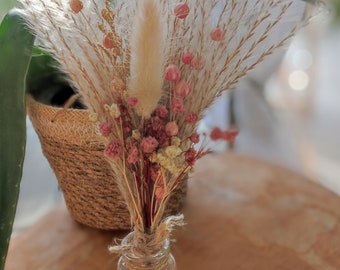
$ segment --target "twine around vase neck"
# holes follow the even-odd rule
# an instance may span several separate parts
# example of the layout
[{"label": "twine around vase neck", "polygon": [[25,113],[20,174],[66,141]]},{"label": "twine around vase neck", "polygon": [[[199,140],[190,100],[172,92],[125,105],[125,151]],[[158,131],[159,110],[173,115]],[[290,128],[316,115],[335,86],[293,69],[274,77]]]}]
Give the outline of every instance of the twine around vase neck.
[{"label": "twine around vase neck", "polygon": [[123,260],[127,270],[133,270],[137,269],[142,270],[166,270],[168,265],[169,260],[174,260],[169,250],[170,240],[170,235],[174,226],[180,226],[184,225],[183,219],[183,215],[179,215],[177,216],[171,216],[162,221],[156,229],[151,233],[145,233],[144,231],[136,229],[123,239],[120,244],[109,247],[109,251],[113,253],[117,253],[122,255],[121,259]]}]

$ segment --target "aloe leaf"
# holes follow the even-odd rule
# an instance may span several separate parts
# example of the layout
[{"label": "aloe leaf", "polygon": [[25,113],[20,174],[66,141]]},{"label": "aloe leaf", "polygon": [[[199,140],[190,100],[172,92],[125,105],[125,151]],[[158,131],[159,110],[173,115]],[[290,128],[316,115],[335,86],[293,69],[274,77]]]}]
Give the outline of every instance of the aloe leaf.
[{"label": "aloe leaf", "polygon": [[17,11],[13,10],[6,15],[0,26],[0,257],[0,269],[3,270],[7,254],[9,241],[11,236],[18,198],[24,158],[26,141],[26,124],[25,101],[25,79],[30,61],[34,37],[26,28]]}]

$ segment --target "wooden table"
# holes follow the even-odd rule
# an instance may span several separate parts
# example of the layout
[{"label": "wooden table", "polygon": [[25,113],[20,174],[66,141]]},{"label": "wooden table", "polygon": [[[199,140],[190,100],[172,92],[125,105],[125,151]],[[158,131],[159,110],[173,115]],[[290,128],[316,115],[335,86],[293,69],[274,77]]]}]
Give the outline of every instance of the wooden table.
[{"label": "wooden table", "polygon": [[[189,183],[189,191],[184,212],[187,225],[177,229],[174,235],[178,242],[172,244],[172,251],[176,259],[179,270],[295,270],[340,270],[340,197],[297,174],[282,168],[250,158],[229,154],[210,155],[198,162],[195,174]],[[108,254],[107,247],[114,237],[122,237],[126,232],[102,232],[79,225],[71,219],[64,205],[57,207],[33,226],[13,239],[10,246],[6,270],[110,270],[115,269],[117,260],[116,256]]]}]

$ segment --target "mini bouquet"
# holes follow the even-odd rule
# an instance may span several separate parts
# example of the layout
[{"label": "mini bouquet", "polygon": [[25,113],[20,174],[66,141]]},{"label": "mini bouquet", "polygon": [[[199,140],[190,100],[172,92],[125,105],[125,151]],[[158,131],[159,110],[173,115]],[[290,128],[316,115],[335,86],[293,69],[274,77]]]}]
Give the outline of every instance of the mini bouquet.
[{"label": "mini bouquet", "polygon": [[[309,7],[320,3],[316,1],[288,0],[189,0],[181,2],[174,0],[118,0],[114,1],[76,0],[19,0],[23,6],[22,12],[28,24],[45,47],[60,62],[60,69],[69,75],[71,84],[77,89],[90,113],[90,121],[97,123],[98,130],[105,145],[104,155],[116,175],[116,179],[129,211],[134,234],[129,241],[109,248],[114,252],[132,251],[139,256],[153,254],[162,246],[174,226],[183,223],[183,216],[164,217],[165,206],[173,191],[193,169],[195,161],[210,151],[205,147],[208,139],[232,142],[238,134],[236,130],[213,129],[210,135],[197,133],[197,125],[204,112],[222,92],[230,89],[251,70],[277,49],[283,47],[301,25],[310,19]],[[306,11],[303,16],[296,12],[298,6]],[[274,38],[280,26],[280,39]]]}]

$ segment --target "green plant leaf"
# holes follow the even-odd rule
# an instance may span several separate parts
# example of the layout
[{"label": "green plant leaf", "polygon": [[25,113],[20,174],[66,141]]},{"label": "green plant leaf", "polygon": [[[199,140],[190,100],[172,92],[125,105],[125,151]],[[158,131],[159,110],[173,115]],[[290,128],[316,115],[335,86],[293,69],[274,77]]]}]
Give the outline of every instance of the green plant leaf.
[{"label": "green plant leaf", "polygon": [[0,131],[0,153],[0,241],[0,269],[4,269],[4,266],[7,254],[9,241],[11,236],[18,198],[25,150],[26,138],[25,88],[25,80],[31,57],[31,53],[34,40],[34,36],[27,30],[20,16],[17,11],[13,10],[8,13],[3,20],[0,26]]}]

